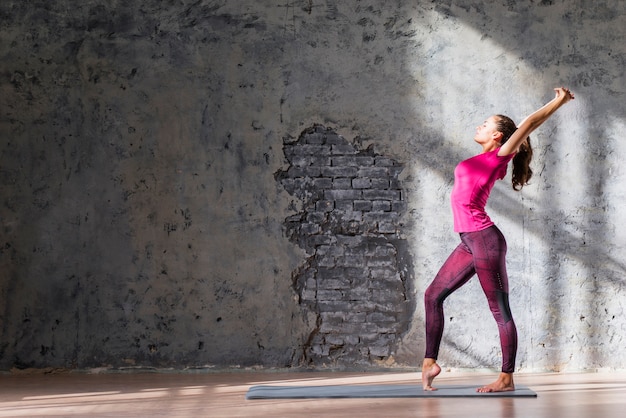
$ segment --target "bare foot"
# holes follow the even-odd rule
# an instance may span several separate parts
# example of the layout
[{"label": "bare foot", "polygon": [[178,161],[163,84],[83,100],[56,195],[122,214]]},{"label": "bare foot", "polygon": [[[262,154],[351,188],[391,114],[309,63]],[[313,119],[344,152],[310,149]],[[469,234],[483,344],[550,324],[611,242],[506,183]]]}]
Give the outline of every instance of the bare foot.
[{"label": "bare foot", "polygon": [[496,381],[488,385],[478,388],[477,392],[483,393],[515,391],[515,386],[513,381],[513,377],[512,373],[501,373]]},{"label": "bare foot", "polygon": [[423,391],[436,391],[437,389],[432,387],[432,383],[435,377],[441,373],[441,369],[434,359],[424,359],[422,371],[422,375]]}]

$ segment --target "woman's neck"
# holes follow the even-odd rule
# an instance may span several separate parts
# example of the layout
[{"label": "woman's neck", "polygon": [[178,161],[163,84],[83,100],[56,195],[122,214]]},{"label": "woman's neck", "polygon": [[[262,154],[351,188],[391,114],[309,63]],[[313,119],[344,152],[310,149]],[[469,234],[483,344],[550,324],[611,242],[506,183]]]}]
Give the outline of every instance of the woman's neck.
[{"label": "woman's neck", "polygon": [[487,144],[483,145],[483,149],[482,153],[485,153],[493,151],[497,149],[501,146],[499,143],[494,143],[490,144]]}]

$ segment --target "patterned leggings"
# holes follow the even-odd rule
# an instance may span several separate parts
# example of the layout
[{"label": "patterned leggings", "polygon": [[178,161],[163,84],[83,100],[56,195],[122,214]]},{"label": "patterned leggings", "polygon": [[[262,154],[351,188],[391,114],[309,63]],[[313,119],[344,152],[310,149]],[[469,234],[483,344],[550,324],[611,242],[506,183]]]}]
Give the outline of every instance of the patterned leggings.
[{"label": "patterned leggings", "polygon": [[443,303],[447,297],[466,283],[477,274],[491,311],[496,321],[498,327],[503,358],[502,363],[502,372],[513,373],[515,366],[515,360],[517,349],[517,334],[516,327],[511,314],[508,297],[508,279],[506,271],[505,259],[507,247],[504,236],[495,225],[483,230],[461,234],[461,242],[448,258],[425,293],[426,333],[426,358],[437,359],[444,328],[444,320]]}]

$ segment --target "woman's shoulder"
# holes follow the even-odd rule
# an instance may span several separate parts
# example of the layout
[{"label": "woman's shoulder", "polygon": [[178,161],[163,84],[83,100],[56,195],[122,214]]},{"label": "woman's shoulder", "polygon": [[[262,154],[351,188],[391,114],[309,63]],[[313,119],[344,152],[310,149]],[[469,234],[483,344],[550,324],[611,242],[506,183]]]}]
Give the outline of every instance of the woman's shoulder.
[{"label": "woman's shoulder", "polygon": [[490,152],[491,156],[499,161],[509,161],[515,156],[516,152],[513,152],[509,154],[505,155],[499,155],[499,153],[501,149],[501,147],[499,147],[494,150]]}]

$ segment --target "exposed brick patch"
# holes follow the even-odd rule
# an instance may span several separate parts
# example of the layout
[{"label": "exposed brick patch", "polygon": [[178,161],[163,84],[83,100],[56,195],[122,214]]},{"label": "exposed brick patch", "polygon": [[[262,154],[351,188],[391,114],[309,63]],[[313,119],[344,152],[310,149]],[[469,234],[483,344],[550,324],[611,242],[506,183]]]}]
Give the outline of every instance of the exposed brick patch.
[{"label": "exposed brick patch", "polygon": [[284,141],[284,154],[290,164],[287,170],[279,170],[274,176],[290,194],[302,202],[302,211],[287,218],[285,222],[287,236],[310,254],[306,261],[293,275],[293,285],[302,306],[317,315],[317,322],[303,348],[302,361],[309,365],[322,366],[372,365],[384,361],[391,362],[399,338],[408,328],[413,304],[409,288],[411,270],[406,253],[406,241],[399,238],[400,218],[406,207],[398,176],[404,168],[394,160],[374,153],[372,149],[361,150],[333,131],[319,124],[305,130],[296,141],[288,139]]}]

